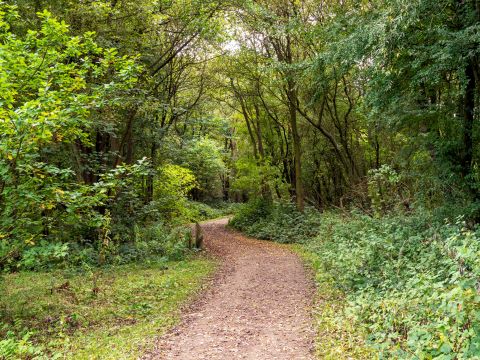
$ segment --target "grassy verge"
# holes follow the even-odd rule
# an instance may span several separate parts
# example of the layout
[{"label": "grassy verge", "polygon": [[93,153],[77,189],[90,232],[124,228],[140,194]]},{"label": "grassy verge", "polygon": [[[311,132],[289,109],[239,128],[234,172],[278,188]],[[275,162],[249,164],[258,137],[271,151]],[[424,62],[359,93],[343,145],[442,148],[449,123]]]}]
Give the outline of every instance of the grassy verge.
[{"label": "grassy verge", "polygon": [[5,338],[17,336],[23,332],[26,344],[17,341],[17,348],[9,350],[14,354],[8,355],[8,343],[3,342],[3,357],[12,359],[25,358],[125,359],[136,358],[149,344],[155,336],[161,335],[177,321],[181,305],[200,288],[204,280],[215,269],[215,261],[204,258],[196,258],[183,261],[171,262],[156,261],[148,264],[134,264],[114,267],[100,272],[77,274],[68,274],[64,272],[38,273],[25,272],[6,275],[3,283],[5,295],[0,300],[0,311],[5,323],[0,333]]},{"label": "grassy verge", "polygon": [[373,350],[367,346],[365,341],[366,335],[361,333],[353,324],[355,323],[343,318],[339,318],[338,314],[343,312],[346,305],[345,296],[334,285],[334,279],[326,274],[322,269],[320,257],[316,254],[310,251],[301,245],[292,245],[293,249],[313,272],[317,290],[314,309],[314,316],[316,331],[316,354],[318,358],[328,360],[367,359],[371,359],[375,358]]}]

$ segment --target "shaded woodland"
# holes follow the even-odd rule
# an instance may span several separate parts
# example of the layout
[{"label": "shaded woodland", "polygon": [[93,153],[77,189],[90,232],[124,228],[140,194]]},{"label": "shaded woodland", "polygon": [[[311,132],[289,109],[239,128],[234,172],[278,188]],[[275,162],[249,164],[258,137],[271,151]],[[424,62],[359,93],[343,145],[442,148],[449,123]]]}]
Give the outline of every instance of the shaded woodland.
[{"label": "shaded woodland", "polygon": [[[7,274],[25,271],[43,272],[70,269],[90,269],[129,264],[148,259],[181,260],[191,255],[189,223],[236,213],[231,225],[260,238],[305,245],[307,251],[321,257],[319,272],[331,272],[358,311],[357,318],[377,351],[391,358],[417,358],[472,359],[480,356],[478,234],[480,182],[479,112],[480,90],[480,2],[476,0],[357,1],[293,0],[84,0],[16,0],[0,2],[0,270]],[[431,295],[458,307],[432,315],[426,307]],[[0,306],[0,313],[8,326],[16,317]],[[385,310],[383,315],[365,310],[367,302]],[[403,304],[387,303],[400,293],[407,294]],[[415,320],[404,320],[414,311],[405,304],[418,304]],[[391,315],[392,321],[379,330],[376,326]],[[409,282],[414,274],[425,275],[414,284]],[[424,328],[440,318],[451,320]]]}]

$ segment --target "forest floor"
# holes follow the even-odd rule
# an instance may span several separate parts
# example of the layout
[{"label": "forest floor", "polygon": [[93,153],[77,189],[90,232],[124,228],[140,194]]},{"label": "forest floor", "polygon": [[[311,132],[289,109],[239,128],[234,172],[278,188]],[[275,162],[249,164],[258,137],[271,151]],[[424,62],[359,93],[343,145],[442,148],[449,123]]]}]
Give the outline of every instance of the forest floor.
[{"label": "forest floor", "polygon": [[142,359],[265,359],[314,359],[314,334],[311,310],[314,294],[314,286],[301,261],[287,246],[248,238],[239,233],[226,228],[228,219],[219,219],[202,224],[205,247],[210,253],[219,258],[222,264],[209,289],[185,311],[180,325],[158,340],[154,349],[145,355]]}]

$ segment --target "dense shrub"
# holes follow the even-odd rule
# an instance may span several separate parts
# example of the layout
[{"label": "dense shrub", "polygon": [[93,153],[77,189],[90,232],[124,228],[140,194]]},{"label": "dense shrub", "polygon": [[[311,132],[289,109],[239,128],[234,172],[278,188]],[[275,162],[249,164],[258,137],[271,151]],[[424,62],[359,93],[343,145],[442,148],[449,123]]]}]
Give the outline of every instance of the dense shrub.
[{"label": "dense shrub", "polygon": [[409,216],[397,215],[375,218],[356,212],[345,214],[328,212],[321,214],[309,209],[303,215],[297,212],[290,206],[272,205],[264,216],[260,217],[264,212],[259,204],[247,204],[230,223],[251,235],[283,242],[299,241],[318,261],[317,281],[320,285],[332,284],[345,295],[345,306],[343,311],[338,313],[338,320],[353,322],[355,326],[369,334],[367,339],[383,358],[408,359],[480,359],[480,229],[468,229],[462,218],[449,222],[439,222],[430,213],[419,210]]},{"label": "dense shrub", "polygon": [[233,227],[251,234],[250,228],[258,222],[263,221],[268,218],[272,211],[272,204],[268,201],[262,198],[256,198],[245,204],[239,208],[234,217],[229,224]]},{"label": "dense shrub", "polygon": [[[131,241],[123,241],[123,239],[109,237],[107,246],[100,247],[98,243],[86,241],[82,243],[73,241],[68,243],[51,243],[43,241],[30,247],[26,247],[24,251],[20,252],[14,257],[10,256],[11,260],[3,269],[12,271],[23,270],[39,271],[70,268],[115,264],[124,264],[139,261],[145,261],[150,258],[163,257],[167,260],[179,260],[183,258],[187,251],[188,238],[191,231],[189,227],[184,225],[174,226],[168,226],[161,222],[157,222],[134,227],[133,235]],[[0,245],[0,251],[6,251]]]},{"label": "dense shrub", "polygon": [[50,243],[42,241],[39,245],[29,248],[23,252],[21,260],[18,264],[20,268],[29,270],[34,269],[49,268],[57,266],[58,264],[64,261],[67,256],[68,252],[68,244],[54,243]]},{"label": "dense shrub", "polygon": [[298,212],[292,204],[286,203],[272,203],[261,198],[257,198],[238,209],[234,217],[230,222],[231,226],[243,231],[247,234],[262,239],[271,240],[283,243],[292,243],[299,242],[316,234],[315,230],[319,223],[318,213],[313,209],[308,209],[303,213]]},{"label": "dense shrub", "polygon": [[171,222],[178,224],[192,223],[195,222],[218,218],[229,215],[233,213],[235,209],[235,204],[223,203],[215,203],[211,205],[204,203],[189,200],[185,200],[182,206],[181,211],[176,218],[171,220]]},{"label": "dense shrub", "polygon": [[[187,249],[188,239],[191,235],[190,228],[182,226],[171,229],[160,223],[156,223],[151,226],[143,228],[137,228],[136,233],[136,238],[133,249],[135,251],[136,257],[132,260],[138,260],[147,258],[153,255],[160,255],[172,260],[180,260],[184,255]],[[121,258],[125,260],[125,253],[123,253]]]}]

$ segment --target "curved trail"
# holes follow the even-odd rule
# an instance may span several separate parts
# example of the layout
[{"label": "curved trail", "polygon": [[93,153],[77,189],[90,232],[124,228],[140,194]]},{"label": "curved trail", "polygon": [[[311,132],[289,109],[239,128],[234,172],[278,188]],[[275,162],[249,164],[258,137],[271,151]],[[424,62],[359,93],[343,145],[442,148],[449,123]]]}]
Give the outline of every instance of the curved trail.
[{"label": "curved trail", "polygon": [[313,335],[310,312],[313,294],[313,288],[299,259],[284,246],[269,242],[251,239],[225,228],[228,219],[221,219],[202,224],[206,248],[222,260],[222,265],[210,289],[193,304],[184,316],[181,324],[159,340],[154,350],[143,357],[143,359],[174,359],[189,360],[210,359],[230,359],[292,360],[313,359]]}]

